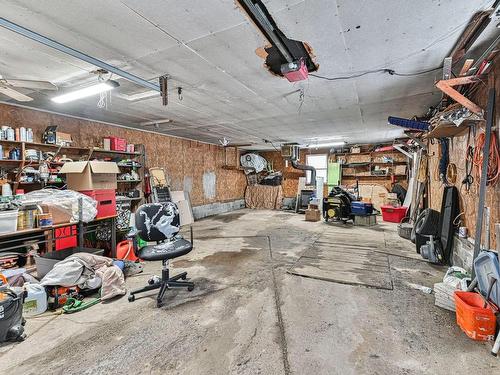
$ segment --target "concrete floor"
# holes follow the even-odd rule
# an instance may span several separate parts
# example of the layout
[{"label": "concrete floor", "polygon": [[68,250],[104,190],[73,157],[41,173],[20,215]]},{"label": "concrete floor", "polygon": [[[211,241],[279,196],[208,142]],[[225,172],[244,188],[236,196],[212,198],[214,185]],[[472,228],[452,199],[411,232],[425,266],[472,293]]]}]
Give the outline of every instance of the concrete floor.
[{"label": "concrete floor", "polygon": [[[199,221],[195,225],[195,250],[172,265],[175,271],[187,270],[197,288],[193,291],[168,291],[163,308],[155,308],[154,294],[146,295],[132,303],[123,298],[71,315],[47,315],[27,320],[27,341],[0,346],[0,371],[9,374],[101,374],[109,373],[152,374],[407,374],[499,373],[500,361],[489,354],[490,346],[469,340],[456,325],[454,314],[434,306],[434,297],[412,288],[409,283],[431,286],[441,279],[445,270],[419,260],[410,243],[398,237],[394,225],[383,223],[374,228],[351,227],[353,238],[377,241],[390,253],[389,260],[393,290],[387,290],[340,284],[292,275],[286,272],[320,235],[345,231],[346,227],[304,221],[304,216],[276,211],[242,210]],[[127,279],[130,288],[144,285],[151,274],[159,273],[160,263],[148,263],[143,274]]]}]

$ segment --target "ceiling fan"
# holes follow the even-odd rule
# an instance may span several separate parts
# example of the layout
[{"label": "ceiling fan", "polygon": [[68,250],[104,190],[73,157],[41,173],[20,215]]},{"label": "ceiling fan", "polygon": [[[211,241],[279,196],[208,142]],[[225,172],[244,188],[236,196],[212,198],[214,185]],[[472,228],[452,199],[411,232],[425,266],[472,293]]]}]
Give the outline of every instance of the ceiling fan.
[{"label": "ceiling fan", "polygon": [[50,90],[54,91],[59,89],[57,86],[48,81],[29,80],[17,79],[7,79],[0,75],[0,93],[5,95],[17,101],[24,102],[32,101],[32,98],[14,89],[18,87],[36,90]]}]

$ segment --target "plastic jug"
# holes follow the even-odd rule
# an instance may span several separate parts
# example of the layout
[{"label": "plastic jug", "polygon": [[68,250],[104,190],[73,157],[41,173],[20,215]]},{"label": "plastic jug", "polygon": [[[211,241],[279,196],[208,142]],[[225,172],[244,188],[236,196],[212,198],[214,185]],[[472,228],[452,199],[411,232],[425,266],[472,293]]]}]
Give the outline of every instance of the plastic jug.
[{"label": "plastic jug", "polygon": [[23,316],[33,316],[41,314],[47,310],[47,294],[45,288],[41,285],[37,284],[26,283],[24,286],[27,293],[23,306]]}]

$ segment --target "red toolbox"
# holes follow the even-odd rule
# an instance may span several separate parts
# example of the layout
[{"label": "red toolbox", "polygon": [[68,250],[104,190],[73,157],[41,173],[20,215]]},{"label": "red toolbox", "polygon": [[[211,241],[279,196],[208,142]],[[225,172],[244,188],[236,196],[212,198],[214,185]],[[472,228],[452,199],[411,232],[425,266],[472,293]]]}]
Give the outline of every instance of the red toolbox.
[{"label": "red toolbox", "polygon": [[101,218],[106,217],[115,216],[117,212],[116,209],[116,195],[114,189],[103,189],[101,190],[94,190],[80,191],[81,193],[86,195],[92,198],[98,202],[97,207],[97,214],[96,218]]},{"label": "red toolbox", "polygon": [[69,248],[76,247],[77,245],[77,229],[75,225],[64,227],[55,229],[55,250],[61,250]]},{"label": "red toolbox", "polygon": [[389,222],[400,223],[405,216],[407,211],[407,207],[395,207],[387,205],[382,205],[381,208],[383,221]]},{"label": "red toolbox", "polygon": [[124,138],[114,137],[109,137],[110,141],[110,146],[111,150],[118,151],[126,151],[127,149],[127,143],[125,139]]}]

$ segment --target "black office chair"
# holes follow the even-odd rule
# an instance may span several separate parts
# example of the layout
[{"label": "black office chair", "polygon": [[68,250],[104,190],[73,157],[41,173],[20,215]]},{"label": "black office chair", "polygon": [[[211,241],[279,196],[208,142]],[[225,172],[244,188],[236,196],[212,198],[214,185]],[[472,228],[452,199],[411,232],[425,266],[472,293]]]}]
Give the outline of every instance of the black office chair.
[{"label": "black office chair", "polygon": [[[160,307],[166,290],[172,288],[180,288],[185,287],[191,292],[194,288],[194,283],[186,281],[179,281],[179,279],[186,280],[187,276],[187,271],[172,277],[169,276],[169,260],[189,253],[193,248],[193,238],[192,227],[190,233],[190,241],[187,241],[178,234],[180,228],[179,212],[177,206],[173,202],[153,203],[141,205],[137,210],[135,216],[135,222],[136,230],[128,236],[133,238],[134,247],[134,251],[137,257],[146,261],[162,261],[162,278],[154,277],[149,280],[149,285],[142,288],[131,291],[128,298],[129,302],[135,301],[135,294],[155,289],[160,289],[157,296],[157,306]],[[154,241],[157,245],[148,245],[138,248],[137,243],[137,236],[146,241]]]}]

